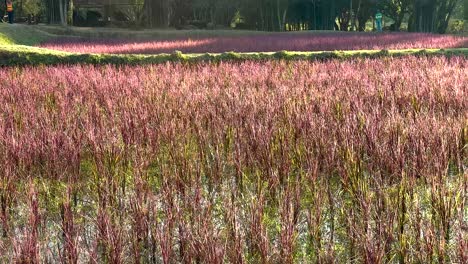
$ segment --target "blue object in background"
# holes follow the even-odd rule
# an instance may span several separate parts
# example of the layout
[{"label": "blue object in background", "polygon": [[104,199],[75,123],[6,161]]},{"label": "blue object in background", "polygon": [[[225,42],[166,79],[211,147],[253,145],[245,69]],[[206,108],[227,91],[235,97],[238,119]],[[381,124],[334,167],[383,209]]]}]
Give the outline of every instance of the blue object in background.
[{"label": "blue object in background", "polygon": [[378,12],[377,13],[375,17],[376,19],[376,27],[378,32],[382,32],[382,22],[383,16],[381,12],[380,11]]}]

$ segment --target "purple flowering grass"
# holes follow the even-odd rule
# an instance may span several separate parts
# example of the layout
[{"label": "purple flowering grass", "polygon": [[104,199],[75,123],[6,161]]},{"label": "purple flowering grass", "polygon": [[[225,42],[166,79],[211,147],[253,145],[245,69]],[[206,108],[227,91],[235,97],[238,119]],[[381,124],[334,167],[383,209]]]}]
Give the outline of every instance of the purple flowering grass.
[{"label": "purple flowering grass", "polygon": [[396,259],[409,263],[453,262],[466,263],[466,181],[468,129],[468,61],[463,57],[406,57],[323,62],[285,61],[184,64],[180,63],[140,66],[72,66],[0,68],[0,78],[4,84],[0,90],[0,263],[206,263],[381,263]]},{"label": "purple flowering grass", "polygon": [[387,33],[381,34],[369,33],[277,33],[273,34],[235,37],[221,37],[190,39],[150,40],[87,39],[63,38],[41,44],[41,47],[64,51],[84,53],[131,54],[148,54],[171,53],[177,50],[187,53],[219,53],[232,51],[239,52],[272,52],[284,50],[293,51],[322,51],[345,50],[419,49],[424,48],[468,48],[468,38],[460,36],[430,34],[420,33]]}]

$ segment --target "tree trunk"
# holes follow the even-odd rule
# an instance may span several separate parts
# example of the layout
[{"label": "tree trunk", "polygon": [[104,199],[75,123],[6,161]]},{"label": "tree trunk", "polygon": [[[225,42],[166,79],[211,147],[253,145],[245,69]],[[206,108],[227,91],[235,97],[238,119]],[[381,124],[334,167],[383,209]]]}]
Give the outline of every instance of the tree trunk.
[{"label": "tree trunk", "polygon": [[278,31],[285,31],[286,27],[286,20],[289,6],[285,6],[283,10],[281,10],[281,6],[279,0],[277,0],[277,8],[278,26],[279,26]]},{"label": "tree trunk", "polygon": [[288,7],[287,5],[281,13],[281,5],[280,0],[278,0],[276,1],[277,11],[278,27],[278,31],[283,31],[285,30],[287,11],[288,13]]},{"label": "tree trunk", "polygon": [[[357,7],[356,13],[355,11],[352,18],[352,29],[355,30],[356,30],[357,26],[356,25],[357,21],[357,17],[358,17],[361,11],[362,0],[359,0]],[[360,31],[364,31],[362,30],[361,29],[361,24],[359,24],[359,28],[357,29]],[[365,29],[365,26],[364,27]]]},{"label": "tree trunk", "polygon": [[60,21],[63,26],[66,26],[67,24],[67,23],[68,5],[67,0],[59,0],[59,7],[60,17]]},{"label": "tree trunk", "polygon": [[394,26],[394,30],[396,31],[400,31],[400,29],[402,22],[404,18],[405,13],[401,12],[395,19]]},{"label": "tree trunk", "polygon": [[74,4],[73,0],[69,0],[69,6],[68,4],[69,8],[67,9],[68,15],[67,13],[68,19],[67,21],[69,25],[73,25],[73,18]]},{"label": "tree trunk", "polygon": [[284,31],[286,25],[286,21],[288,9],[287,7],[283,12],[283,19],[281,31]]},{"label": "tree trunk", "polygon": [[413,31],[424,32],[434,32],[435,27],[434,20],[436,13],[436,5],[435,0],[431,0],[426,2],[420,0],[416,0],[414,6],[413,22],[414,24],[412,27]]},{"label": "tree trunk", "polygon": [[47,22],[51,24],[58,24],[61,22],[60,17],[60,11],[59,7],[60,3],[59,0],[46,0],[45,3],[46,10],[45,11],[47,19]]},{"label": "tree trunk", "polygon": [[464,0],[464,19],[467,20],[468,20],[468,0]]},{"label": "tree trunk", "polygon": [[283,31],[281,30],[282,28],[282,22],[280,12],[281,14],[280,7],[280,0],[277,0],[276,3],[277,7],[277,11],[278,27],[278,31]]},{"label": "tree trunk", "polygon": [[459,0],[446,0],[448,1],[443,1],[439,3],[439,6],[437,16],[437,20],[436,22],[437,26],[436,31],[441,34],[445,34],[448,27],[450,19],[458,1]]},{"label": "tree trunk", "polygon": [[332,29],[339,30],[339,26],[337,26],[336,19],[337,16],[336,11],[336,0],[330,0],[330,4],[328,12],[329,16],[325,19],[327,19],[325,26],[326,25],[325,29],[330,30],[334,30]]}]

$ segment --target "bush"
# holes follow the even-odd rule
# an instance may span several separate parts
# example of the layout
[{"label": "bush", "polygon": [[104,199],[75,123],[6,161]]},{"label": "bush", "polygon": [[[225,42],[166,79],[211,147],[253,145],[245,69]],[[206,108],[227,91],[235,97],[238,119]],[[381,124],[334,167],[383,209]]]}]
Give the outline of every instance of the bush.
[{"label": "bush", "polygon": [[457,20],[459,19],[450,21],[449,26],[447,30],[448,33],[457,34],[463,33],[465,30],[465,21],[463,20]]},{"label": "bush", "polygon": [[293,60],[311,60],[326,61],[332,59],[339,59],[343,60],[355,58],[379,58],[392,57],[415,56],[421,57],[436,56],[457,56],[468,57],[468,49],[425,50],[405,50],[397,52],[389,52],[388,50],[376,51],[351,51],[299,52],[280,51],[275,53],[243,53],[227,52],[215,55],[211,54],[191,55],[176,51],[171,54],[145,55],[135,55],[83,54],[64,53],[56,51],[41,50],[34,48],[2,48],[0,51],[0,67],[7,66],[48,65],[78,64],[119,65],[154,64],[171,62],[182,62],[195,63],[211,61],[240,61]]}]

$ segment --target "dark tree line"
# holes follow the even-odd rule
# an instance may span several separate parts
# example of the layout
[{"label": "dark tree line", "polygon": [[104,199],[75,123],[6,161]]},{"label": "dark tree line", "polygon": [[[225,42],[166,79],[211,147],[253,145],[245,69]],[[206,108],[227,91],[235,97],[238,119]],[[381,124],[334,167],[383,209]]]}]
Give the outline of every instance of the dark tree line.
[{"label": "dark tree line", "polygon": [[[139,0],[144,8],[144,16],[141,23],[148,27],[183,27],[195,21],[209,25],[230,26],[234,23],[238,28],[269,31],[304,30],[330,30],[353,31],[364,31],[368,22],[372,20],[378,10],[393,21],[390,27],[391,30],[399,30],[403,22],[408,21],[408,31],[432,32],[445,33],[456,6],[463,1],[465,6],[468,6],[468,0]],[[67,17],[68,9],[73,8],[73,0],[39,0],[44,2],[48,20],[52,23],[67,23]]]},{"label": "dark tree line", "polygon": [[367,22],[372,20],[377,11],[381,10],[385,16],[393,20],[391,29],[400,30],[403,20],[408,19],[408,30],[414,31],[445,33],[450,19],[459,0],[259,0],[255,1],[245,0],[246,4],[240,6],[246,22],[252,29],[277,31],[309,29],[318,30],[364,31]]},{"label": "dark tree line", "polygon": [[72,0],[42,0],[47,17],[47,21],[48,23],[57,24],[67,24],[69,15],[68,14],[69,9],[73,4]]}]

